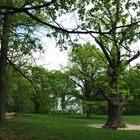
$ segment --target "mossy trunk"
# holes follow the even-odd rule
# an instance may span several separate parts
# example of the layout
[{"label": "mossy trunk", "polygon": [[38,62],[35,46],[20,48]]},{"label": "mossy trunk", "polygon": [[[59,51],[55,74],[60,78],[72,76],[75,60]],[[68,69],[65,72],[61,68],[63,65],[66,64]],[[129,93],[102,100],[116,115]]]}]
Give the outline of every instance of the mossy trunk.
[{"label": "mossy trunk", "polygon": [[109,128],[116,128],[117,130],[118,126],[120,128],[126,127],[124,123],[122,121],[122,103],[123,103],[119,89],[118,83],[118,79],[120,72],[118,68],[119,67],[115,67],[113,68],[108,68],[108,74],[109,84],[110,92],[112,93],[109,93],[108,108],[108,118],[104,126],[102,127]]},{"label": "mossy trunk", "polygon": [[119,103],[118,101],[117,104],[114,104],[110,102],[108,102],[108,118],[104,126],[102,127],[107,128],[113,128],[117,129],[118,128],[123,128],[127,126],[122,122],[122,109],[121,102]]}]

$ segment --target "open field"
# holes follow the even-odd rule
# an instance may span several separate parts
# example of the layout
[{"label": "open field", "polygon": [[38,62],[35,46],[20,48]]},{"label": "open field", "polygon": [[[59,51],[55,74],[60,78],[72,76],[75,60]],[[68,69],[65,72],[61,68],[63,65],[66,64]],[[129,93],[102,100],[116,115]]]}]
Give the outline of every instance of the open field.
[{"label": "open field", "polygon": [[[140,131],[135,131],[137,130],[131,131],[124,131],[108,129],[102,129],[90,127],[89,127],[85,125],[94,124],[100,124],[105,122],[106,118],[105,116],[95,116],[94,115],[92,119],[86,119],[82,117],[84,116],[77,116],[57,115],[50,115],[30,114],[19,114],[9,119],[5,123],[0,125],[0,140],[140,140]],[[140,124],[140,116],[124,116],[124,121],[129,124]]]}]

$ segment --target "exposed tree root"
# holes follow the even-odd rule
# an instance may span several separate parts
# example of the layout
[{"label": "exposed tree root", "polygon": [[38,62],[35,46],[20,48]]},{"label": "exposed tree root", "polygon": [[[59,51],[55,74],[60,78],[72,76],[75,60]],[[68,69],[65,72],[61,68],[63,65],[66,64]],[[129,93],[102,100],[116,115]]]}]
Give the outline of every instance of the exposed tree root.
[{"label": "exposed tree root", "polygon": [[111,121],[107,122],[103,127],[104,128],[111,128],[115,129],[120,128],[125,128],[126,126],[123,122]]}]

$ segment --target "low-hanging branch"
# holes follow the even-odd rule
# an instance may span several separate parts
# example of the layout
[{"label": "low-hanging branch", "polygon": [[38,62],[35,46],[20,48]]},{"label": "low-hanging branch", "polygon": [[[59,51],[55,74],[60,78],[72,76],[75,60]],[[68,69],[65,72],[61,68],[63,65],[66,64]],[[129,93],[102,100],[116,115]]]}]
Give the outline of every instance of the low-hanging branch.
[{"label": "low-hanging branch", "polygon": [[85,30],[85,31],[80,30],[82,31],[75,30],[74,28],[74,30],[70,30],[63,28],[59,26],[59,27],[48,23],[44,21],[43,21],[37,17],[33,15],[33,14],[28,11],[25,11],[26,14],[31,18],[38,22],[51,28],[64,33],[73,34],[88,34],[92,33],[97,34],[108,34],[108,32],[92,31],[94,30],[88,31]]},{"label": "low-hanging branch", "polygon": [[26,76],[13,62],[6,56],[5,56],[10,65],[17,71],[26,79],[30,82],[32,86],[36,93],[37,95],[38,93],[38,92],[34,84],[33,85],[33,81]]},{"label": "low-hanging branch", "polygon": [[[99,35],[109,34],[113,32],[113,30],[120,29],[120,28],[129,27],[133,25],[135,25],[139,23],[140,23],[140,21],[139,21],[129,24],[121,26],[119,26],[115,28],[108,31],[103,31],[89,30],[78,30],[72,29],[74,30],[69,30],[65,28],[59,27],[61,26],[56,26],[48,23],[44,21],[43,21],[37,17],[35,16],[27,10],[25,11],[23,11],[33,19],[38,22],[42,24],[52,28],[53,29],[60,31],[64,33],[73,34],[101,34]],[[118,32],[115,33],[119,34],[123,32],[122,31]]]},{"label": "low-hanging branch", "polygon": [[[72,29],[74,30],[69,30],[65,28],[59,27],[61,26],[56,26],[48,23],[45,21],[43,21],[29,12],[31,10],[35,10],[43,8],[48,7],[53,4],[56,4],[54,3],[58,0],[53,0],[49,2],[42,5],[33,6],[29,7],[27,6],[28,4],[26,6],[26,3],[21,7],[18,8],[6,6],[1,5],[0,8],[2,10],[8,10],[4,12],[2,12],[4,11],[0,12],[0,15],[11,14],[21,13],[25,13],[31,17],[29,18],[31,18],[42,24],[47,26],[51,28],[64,33],[77,34],[93,34],[91,33],[98,34],[109,34],[113,32],[113,31],[121,28],[125,28],[130,27],[136,25],[140,23],[140,20],[126,24],[126,25],[115,26],[115,28],[113,28],[107,31],[102,32],[102,31],[91,30],[91,31],[84,30],[80,30]],[[122,33],[122,31],[118,31],[120,32],[115,32],[118,33]]]}]

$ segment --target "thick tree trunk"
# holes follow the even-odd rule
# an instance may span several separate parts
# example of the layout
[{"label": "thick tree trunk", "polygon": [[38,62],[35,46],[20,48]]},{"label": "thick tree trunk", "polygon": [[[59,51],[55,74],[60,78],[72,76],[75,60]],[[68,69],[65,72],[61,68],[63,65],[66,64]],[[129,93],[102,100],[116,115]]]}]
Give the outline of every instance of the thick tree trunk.
[{"label": "thick tree trunk", "polygon": [[111,66],[108,70],[108,76],[109,82],[110,92],[111,92],[109,96],[108,103],[108,117],[107,121],[103,127],[108,128],[121,128],[126,127],[124,123],[122,121],[122,105],[123,101],[122,100],[120,92],[119,94],[118,81],[119,71],[118,67],[111,68]]},{"label": "thick tree trunk", "polygon": [[106,128],[113,128],[117,129],[118,128],[123,128],[127,126],[122,122],[122,107],[121,102],[117,102],[116,104],[109,102],[108,103],[108,117],[107,121],[103,127]]},{"label": "thick tree trunk", "polygon": [[3,30],[1,42],[1,46],[0,59],[0,122],[6,121],[5,120],[5,102],[6,86],[6,68],[7,60],[6,56],[7,58],[8,44],[8,36],[9,28],[8,19],[8,15],[5,15],[4,18],[3,26]]}]

